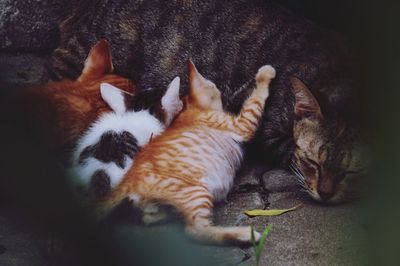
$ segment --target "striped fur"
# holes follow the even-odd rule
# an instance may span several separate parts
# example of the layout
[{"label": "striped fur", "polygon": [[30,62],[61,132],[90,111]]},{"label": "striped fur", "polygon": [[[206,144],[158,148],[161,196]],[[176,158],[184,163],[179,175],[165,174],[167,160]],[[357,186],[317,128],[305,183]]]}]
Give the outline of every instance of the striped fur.
[{"label": "striped fur", "polygon": [[[261,67],[256,77],[256,88],[244,104],[239,115],[235,116],[222,111],[221,94],[214,84],[200,75],[192,63],[189,63],[189,93],[185,100],[185,106],[172,125],[161,135],[155,138],[137,154],[134,165],[127,173],[122,181],[110,195],[99,202],[97,208],[97,218],[107,215],[114,207],[127,198],[143,212],[143,222],[147,223],[156,221],[163,218],[164,214],[157,212],[157,203],[172,205],[184,218],[186,225],[186,230],[189,235],[198,240],[219,244],[228,243],[249,243],[251,238],[251,227],[221,227],[211,225],[213,202],[220,200],[225,198],[232,186],[234,176],[242,161],[243,153],[242,144],[252,138],[257,128],[264,109],[264,105],[269,93],[269,83],[275,76],[275,70],[270,66]],[[256,239],[260,239],[260,234],[256,232]]]},{"label": "striped fur", "polygon": [[[323,28],[281,6],[280,1],[268,0],[192,0],[188,1],[174,0],[126,0],[122,1],[108,0],[80,0],[76,10],[60,26],[60,43],[51,56],[48,66],[53,78],[77,77],[82,67],[82,59],[94,42],[101,38],[107,38],[112,44],[116,72],[128,77],[135,81],[139,89],[149,87],[164,88],[172,77],[186,75],[184,64],[188,57],[194,59],[199,69],[217,85],[221,92],[224,110],[237,113],[254,87],[253,75],[260,66],[268,62],[278,70],[279,76],[273,83],[270,90],[269,105],[265,112],[257,134],[249,149],[256,159],[265,162],[278,164],[283,167],[289,167],[296,153],[303,162],[306,158],[300,155],[307,153],[314,158],[318,157],[317,149],[301,148],[295,142],[318,138],[323,147],[330,146],[331,154],[355,153],[359,146],[352,136],[360,133],[358,125],[363,115],[358,112],[360,95],[356,93],[358,85],[354,73],[353,52],[346,41],[338,34]],[[297,134],[297,119],[293,108],[296,103],[295,89],[291,81],[294,76],[309,86],[310,91],[320,106],[324,115],[316,127],[306,127],[310,123],[301,123],[303,129],[313,134]],[[328,163],[316,161],[321,169],[320,178],[334,184],[335,189],[321,189],[329,192],[324,199],[329,200],[331,192],[343,193],[335,172],[354,172],[353,168],[341,165],[333,156]],[[304,174],[307,179],[319,180],[317,176]],[[336,141],[337,132],[342,132]],[[186,88],[186,80],[182,85]],[[364,93],[361,87],[359,93]]]}]

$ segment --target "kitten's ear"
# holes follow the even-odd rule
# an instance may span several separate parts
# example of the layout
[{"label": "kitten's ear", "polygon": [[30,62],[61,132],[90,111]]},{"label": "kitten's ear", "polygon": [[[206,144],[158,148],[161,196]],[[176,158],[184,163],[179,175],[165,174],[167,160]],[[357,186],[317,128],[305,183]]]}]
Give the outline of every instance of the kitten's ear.
[{"label": "kitten's ear", "polygon": [[86,60],[84,66],[83,70],[78,80],[79,81],[86,81],[98,79],[107,74],[111,73],[113,70],[112,57],[110,48],[108,43],[104,38],[98,42],[92,47]]},{"label": "kitten's ear", "polygon": [[175,116],[181,111],[183,107],[183,103],[180,98],[179,92],[180,86],[180,79],[179,77],[175,77],[169,85],[164,95],[161,100],[161,104],[163,111],[164,109],[165,117],[165,124],[168,126],[172,121]]},{"label": "kitten's ear", "polygon": [[198,71],[194,64],[191,60],[188,60],[188,67],[189,85],[189,91],[192,91],[207,85],[208,80],[203,77]]},{"label": "kitten's ear", "polygon": [[299,79],[295,77],[290,78],[292,86],[294,90],[295,98],[295,102],[294,111],[297,118],[309,117],[313,117],[322,118],[322,115],[320,107],[317,101],[305,84]]},{"label": "kitten's ear", "polygon": [[103,99],[115,113],[120,114],[126,112],[126,108],[125,97],[126,93],[125,92],[110,84],[106,83],[101,83],[100,88],[100,92]]}]

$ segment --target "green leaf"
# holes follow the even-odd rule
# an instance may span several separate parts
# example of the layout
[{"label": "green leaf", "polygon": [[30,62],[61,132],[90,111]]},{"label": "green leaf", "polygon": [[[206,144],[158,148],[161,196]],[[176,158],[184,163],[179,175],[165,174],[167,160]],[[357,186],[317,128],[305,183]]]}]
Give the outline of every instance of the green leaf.
[{"label": "green leaf", "polygon": [[256,250],[256,244],[254,230],[253,226],[251,226],[251,242],[253,246],[254,250]]},{"label": "green leaf", "polygon": [[266,239],[272,227],[272,224],[269,224],[264,230],[260,239],[259,242],[258,246],[255,248],[256,264],[257,265],[259,265],[260,260],[261,256],[261,253],[265,245]]},{"label": "green leaf", "polygon": [[253,217],[258,216],[277,216],[283,214],[287,212],[293,211],[304,205],[300,204],[288,209],[273,209],[267,210],[257,209],[245,211],[244,213],[249,216]]}]

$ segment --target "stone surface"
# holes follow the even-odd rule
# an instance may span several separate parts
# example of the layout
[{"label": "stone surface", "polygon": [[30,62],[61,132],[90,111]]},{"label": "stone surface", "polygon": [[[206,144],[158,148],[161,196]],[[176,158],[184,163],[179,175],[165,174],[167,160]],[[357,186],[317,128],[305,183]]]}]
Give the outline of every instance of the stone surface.
[{"label": "stone surface", "polygon": [[34,231],[32,226],[29,221],[25,221],[17,214],[7,209],[0,208],[0,265],[9,266],[23,266],[27,265],[31,266],[56,265],[64,266],[69,265],[77,265],[77,259],[65,250],[58,254],[60,257],[55,258],[54,253],[50,245],[48,234],[39,233]]},{"label": "stone surface", "polygon": [[0,244],[3,248],[2,249],[3,251],[0,255],[0,265],[22,265],[30,263],[30,265],[40,265],[40,262],[43,260],[40,248],[40,246],[43,246],[43,241],[35,236],[24,228],[17,225],[12,222],[14,221],[8,217],[11,215],[2,209],[0,217],[0,233],[2,236],[0,240]]},{"label": "stone surface", "polygon": [[264,208],[265,204],[259,192],[253,192],[251,193],[236,193],[229,195],[227,203],[223,204],[216,205],[214,212],[214,219],[216,224],[227,225],[244,225],[249,218],[244,214],[244,210]]},{"label": "stone surface", "polygon": [[240,170],[235,179],[235,183],[233,188],[233,192],[244,192],[255,191],[259,191],[263,188],[260,185],[260,179],[263,172],[270,168],[268,165],[246,162],[245,164],[244,162],[244,167]]},{"label": "stone surface", "polygon": [[0,3],[0,50],[22,51],[26,51],[51,49],[57,47],[58,37],[58,24],[71,10],[73,1],[57,0],[25,0],[21,1],[11,0],[2,0]]},{"label": "stone surface", "polygon": [[[304,207],[280,216],[248,218],[242,214],[244,210],[255,208],[263,208],[264,203],[261,196],[257,191],[249,193],[233,193],[228,199],[228,203],[219,205],[215,209],[215,223],[221,225],[251,225],[261,232],[269,223],[273,226],[261,256],[261,265],[366,265],[361,259],[365,251],[365,242],[359,242],[366,234],[364,224],[359,216],[360,206],[356,204],[352,204],[336,206],[325,206],[314,203],[301,193],[291,192],[273,193],[268,196],[269,208],[287,208],[302,203]],[[129,256],[131,250],[148,252],[142,256],[154,256],[154,254],[168,254],[167,259],[174,265],[191,265],[255,265],[255,259],[252,247],[219,247],[198,245],[186,238],[181,224],[171,224],[143,228],[128,224],[117,227],[116,232],[121,238],[117,247],[119,251]],[[43,236],[33,233],[29,228],[19,223],[6,211],[0,208],[0,245],[5,248],[4,254],[0,254],[0,265],[48,265],[50,260],[46,248],[46,240]],[[174,252],[178,252],[183,257],[173,256]],[[153,260],[158,260],[156,255]],[[144,238],[147,242],[140,240]]]},{"label": "stone surface", "polygon": [[[234,247],[218,247],[214,246],[200,245],[186,237],[181,223],[169,223],[148,227],[136,226],[129,224],[117,227],[114,231],[115,242],[117,250],[115,252],[117,259],[114,261],[119,265],[132,265],[132,261],[146,262],[139,265],[217,265],[236,265],[245,260],[247,255],[240,248]],[[163,256],[156,256],[162,252]]]},{"label": "stone surface", "polygon": [[0,54],[0,82],[1,90],[8,86],[12,87],[28,85],[37,84],[47,81],[47,72],[44,65],[46,59],[44,55],[38,55],[30,53],[17,53],[15,54]]},{"label": "stone surface", "polygon": [[265,172],[262,176],[263,183],[265,189],[270,192],[296,191],[299,190],[299,185],[297,184],[295,175],[283,169],[275,169]]},{"label": "stone surface", "polygon": [[[313,203],[306,198],[300,196],[296,193],[275,193],[269,197],[270,204],[270,208],[288,208],[303,202],[304,206],[292,212],[287,213],[280,216],[268,217],[257,217],[250,220],[249,223],[254,225],[260,231],[268,224],[272,224],[273,227],[267,240],[262,256],[260,265],[366,265],[362,258],[365,253],[366,246],[363,238],[366,234],[363,223],[360,217],[360,208],[356,204],[335,206],[325,206]],[[244,265],[254,265],[254,255],[253,257]]]}]

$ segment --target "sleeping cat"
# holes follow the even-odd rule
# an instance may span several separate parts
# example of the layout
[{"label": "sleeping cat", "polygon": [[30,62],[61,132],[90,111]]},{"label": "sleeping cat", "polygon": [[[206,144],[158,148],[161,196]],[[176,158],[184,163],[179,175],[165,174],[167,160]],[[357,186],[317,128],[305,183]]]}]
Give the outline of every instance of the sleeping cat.
[{"label": "sleeping cat", "polygon": [[[103,196],[107,193],[119,183],[123,176],[133,163],[134,157],[138,151],[154,137],[160,134],[172,121],[175,116],[181,111],[183,104],[179,97],[179,79],[177,76],[171,83],[160,101],[151,103],[151,106],[135,106],[135,100],[141,96],[138,95],[132,96],[107,83],[103,83],[100,87],[101,95],[113,111],[105,114],[100,117],[79,140],[73,154],[71,174],[71,183],[77,187],[79,191],[83,192],[83,195],[90,194],[91,198],[98,198]],[[139,92],[139,94],[149,94],[146,92]]]},{"label": "sleeping cat", "polygon": [[216,83],[221,91],[224,109],[236,114],[254,86],[253,75],[259,66],[268,62],[274,65],[280,74],[271,88],[270,108],[266,109],[255,143],[259,150],[256,157],[264,161],[272,159],[287,168],[291,164],[300,182],[314,199],[325,202],[339,202],[347,199],[347,190],[351,190],[350,181],[359,174],[363,164],[358,155],[360,149],[356,115],[357,106],[353,91],[354,83],[350,52],[342,38],[335,33],[325,30],[279,6],[274,1],[264,0],[245,1],[239,0],[193,0],[189,1],[173,0],[169,1],[153,0],[140,1],[132,0],[122,1],[97,0],[93,1],[81,1],[75,12],[60,25],[61,42],[53,54],[48,68],[55,78],[75,77],[82,65],[81,58],[95,40],[104,37],[110,39],[115,50],[115,64],[117,72],[127,76],[136,82],[139,87],[164,87],[172,77],[186,75],[183,62],[188,58],[194,59],[201,70]]},{"label": "sleeping cat", "polygon": [[[256,76],[256,87],[250,96],[245,102],[238,116],[224,112],[222,106],[221,95],[215,84],[203,77],[189,61],[189,93],[185,100],[184,110],[179,114],[171,126],[161,135],[155,138],[136,155],[135,162],[122,181],[107,197],[99,201],[96,211],[99,219],[105,215],[127,198],[143,212],[142,220],[146,223],[152,223],[164,218],[164,214],[158,210],[158,204],[166,204],[171,205],[182,215],[186,225],[186,232],[197,240],[215,243],[251,243],[251,227],[218,227],[211,224],[213,202],[225,199],[233,184],[233,179],[242,161],[243,155],[242,144],[250,140],[255,133],[264,108],[265,101],[269,94],[269,83],[275,76],[275,71],[271,66],[267,65],[260,68]],[[255,231],[255,238],[257,242],[261,235]]]}]

